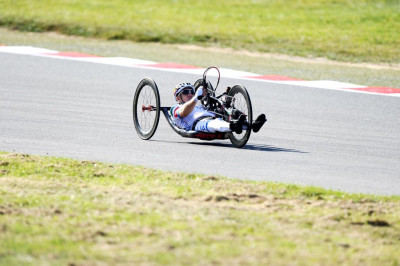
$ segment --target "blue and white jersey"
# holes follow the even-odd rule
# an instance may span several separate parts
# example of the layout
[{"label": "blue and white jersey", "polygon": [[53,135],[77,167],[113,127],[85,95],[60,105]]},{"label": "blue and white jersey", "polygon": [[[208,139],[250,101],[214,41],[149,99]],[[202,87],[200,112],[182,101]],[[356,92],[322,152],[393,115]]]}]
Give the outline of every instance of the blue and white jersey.
[{"label": "blue and white jersey", "polygon": [[182,129],[189,130],[191,130],[194,122],[199,118],[202,117],[215,117],[214,113],[208,111],[201,105],[197,105],[189,115],[183,118],[179,116],[178,112],[179,108],[183,105],[177,104],[173,106],[172,106],[170,110],[170,114],[172,118],[172,119],[176,126]]}]

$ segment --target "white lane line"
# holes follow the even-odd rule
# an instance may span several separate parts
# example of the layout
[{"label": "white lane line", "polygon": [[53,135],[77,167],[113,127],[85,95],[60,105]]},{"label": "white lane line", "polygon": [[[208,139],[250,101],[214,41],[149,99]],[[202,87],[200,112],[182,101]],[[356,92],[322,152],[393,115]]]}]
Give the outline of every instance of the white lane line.
[{"label": "white lane line", "polygon": [[[177,73],[183,73],[201,75],[203,74],[204,69],[193,66],[173,63],[160,63],[152,61],[131,58],[119,57],[102,57],[90,55],[82,53],[68,52],[61,52],[54,50],[29,46],[0,46],[0,52],[6,53],[21,54],[68,60],[79,61],[136,68],[152,69]],[[400,89],[381,87],[371,87],[337,81],[325,80],[320,80],[310,81],[293,79],[289,77],[273,75],[261,75],[249,72],[234,70],[220,67],[221,77],[238,79],[243,80],[250,80],[268,83],[282,84],[303,87],[309,87],[322,89],[337,90],[351,92],[400,97]],[[212,77],[218,74],[211,71],[209,73]]]}]

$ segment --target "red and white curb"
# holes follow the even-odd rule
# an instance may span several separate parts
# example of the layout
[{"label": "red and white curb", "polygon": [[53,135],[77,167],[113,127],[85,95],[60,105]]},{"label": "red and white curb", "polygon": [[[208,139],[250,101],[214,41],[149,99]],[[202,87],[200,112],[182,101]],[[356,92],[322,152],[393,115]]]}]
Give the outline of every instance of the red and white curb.
[{"label": "red and white curb", "polygon": [[[0,46],[0,52],[7,53],[20,54],[45,57],[88,62],[128,67],[154,69],[173,72],[195,74],[202,75],[205,69],[194,66],[174,63],[159,63],[151,61],[130,58],[120,57],[102,57],[88,54],[73,52],[62,52],[47,49],[28,46]],[[247,79],[271,83],[284,84],[296,86],[320,88],[321,89],[326,89],[365,93],[376,94],[400,97],[400,89],[385,87],[371,87],[348,83],[335,81],[325,80],[309,81],[296,79],[284,76],[274,75],[261,75],[248,72],[233,70],[224,68],[220,68],[221,76],[226,78]]]}]

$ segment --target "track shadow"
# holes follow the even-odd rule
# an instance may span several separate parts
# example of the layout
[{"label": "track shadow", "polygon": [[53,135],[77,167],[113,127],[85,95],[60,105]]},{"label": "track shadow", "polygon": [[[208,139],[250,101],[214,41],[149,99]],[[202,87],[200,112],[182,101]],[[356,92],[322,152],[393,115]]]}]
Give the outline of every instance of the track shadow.
[{"label": "track shadow", "polygon": [[[242,149],[247,150],[251,150],[267,152],[284,152],[303,153],[307,153],[309,152],[300,151],[300,150],[284,148],[276,147],[270,145],[256,144],[257,145],[250,144],[246,144]],[[221,147],[238,149],[231,144],[232,143],[211,142],[180,142],[176,141],[156,140],[150,140],[148,141],[163,142],[167,143],[188,144],[193,145],[208,146]]]},{"label": "track shadow", "polygon": [[[307,152],[306,152],[294,149],[291,149],[276,147],[269,145],[265,145],[261,144],[257,145],[247,144],[241,149],[247,150],[251,150],[269,152],[285,152],[304,153],[309,153]],[[208,142],[203,143],[191,142],[187,142],[190,144],[208,146],[215,146],[238,149],[229,143],[206,143]]]}]

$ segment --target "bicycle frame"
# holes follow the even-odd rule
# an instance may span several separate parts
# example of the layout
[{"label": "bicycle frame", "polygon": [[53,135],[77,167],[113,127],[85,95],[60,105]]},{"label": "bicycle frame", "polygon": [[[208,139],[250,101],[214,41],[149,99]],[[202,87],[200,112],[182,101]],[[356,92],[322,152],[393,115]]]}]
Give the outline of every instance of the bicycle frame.
[{"label": "bicycle frame", "polygon": [[188,131],[183,129],[178,128],[173,121],[169,113],[169,111],[171,107],[160,107],[160,109],[164,115],[168,123],[173,130],[178,134],[183,137],[190,138],[197,138],[203,140],[227,139],[229,138],[228,133],[218,132],[214,133],[210,133],[200,132],[192,130]]},{"label": "bicycle frame", "polygon": [[[162,112],[171,128],[179,135],[186,138],[194,138],[202,140],[213,140],[218,139],[222,140],[229,139],[234,146],[240,148],[246,144],[250,136],[252,128],[252,108],[249,95],[245,87],[239,84],[227,88],[225,92],[218,96],[215,93],[219,83],[220,75],[219,70],[215,67],[209,67],[204,73],[202,79],[198,79],[193,85],[197,90],[201,86],[207,91],[207,95],[199,99],[204,107],[210,112],[214,113],[216,117],[220,118],[234,126],[238,126],[237,121],[245,116],[245,120],[242,125],[243,133],[242,130],[236,128],[234,131],[209,133],[192,130],[187,131],[178,127],[174,122],[173,118],[170,114],[171,107],[161,107],[159,91],[156,83],[150,78],[143,78],[138,85],[134,96],[132,112],[135,129],[141,139],[146,140],[150,139],[156,131],[158,126],[160,113]],[[218,72],[218,80],[217,85],[214,89],[212,84],[206,79],[206,73],[211,69],[216,69]]]}]

